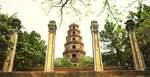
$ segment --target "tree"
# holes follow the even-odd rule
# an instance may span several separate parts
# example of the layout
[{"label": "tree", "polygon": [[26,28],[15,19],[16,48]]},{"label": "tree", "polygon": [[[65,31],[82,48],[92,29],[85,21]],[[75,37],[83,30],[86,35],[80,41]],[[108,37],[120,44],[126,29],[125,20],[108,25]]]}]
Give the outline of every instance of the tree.
[{"label": "tree", "polygon": [[72,61],[71,63],[70,59],[66,58],[56,58],[54,64],[55,67],[69,67],[73,66]]},{"label": "tree", "polygon": [[94,59],[93,58],[89,56],[87,56],[83,57],[80,61],[79,59],[79,63],[78,67],[94,67]]},{"label": "tree", "polygon": [[150,51],[149,53],[150,49],[149,46],[150,48],[150,35],[149,37],[150,33],[150,22],[149,24],[150,18],[150,6],[144,5],[142,5],[137,8],[137,12],[130,11],[129,14],[129,18],[131,18],[137,21],[137,26],[136,24],[135,30],[136,34],[140,49],[143,55],[145,62],[146,66],[149,67],[150,67],[150,56],[149,58],[150,54]]},{"label": "tree", "polygon": [[34,31],[33,31],[30,33],[29,33],[25,31],[26,32],[21,32],[19,33],[17,46],[16,55],[14,67],[16,68],[31,67],[35,67],[44,66],[45,60],[45,52],[46,48],[45,43],[43,40],[42,41],[40,35]]},{"label": "tree", "polygon": [[[125,16],[121,13],[124,12],[128,12],[129,9],[137,6],[137,4],[140,5],[143,3],[148,3],[148,0],[128,0],[124,1],[124,0],[123,1],[124,2],[128,3],[125,5],[121,5],[118,3],[123,2],[119,0],[99,0],[101,1],[97,0],[83,0],[85,1],[81,0],[42,0],[41,4],[42,4],[44,9],[46,10],[47,14],[49,14],[54,11],[55,11],[55,15],[57,15],[57,17],[60,17],[59,23],[61,24],[63,20],[65,23],[64,19],[66,19],[63,17],[67,16],[72,15],[78,18],[79,22],[82,18],[83,17],[89,16],[91,15],[96,17],[101,16],[101,15],[106,13],[110,13],[112,19],[117,23],[121,22],[120,21],[119,17]],[[101,17],[104,19],[106,18]],[[118,8],[119,6],[119,10]]]},{"label": "tree", "polygon": [[19,21],[20,24],[21,22],[15,15],[9,16],[6,14],[4,14],[0,12],[0,48],[1,46],[0,51],[0,68],[1,70],[4,64],[4,60],[5,62],[6,57],[10,51],[9,52],[8,48],[10,45],[11,44],[10,39],[11,38],[10,33],[17,28],[19,29],[17,30],[20,30],[22,26],[20,25],[15,25],[16,23],[14,22]]},{"label": "tree", "polygon": [[[119,24],[115,30],[115,28],[117,24],[114,24],[114,23],[107,20],[106,19],[106,24],[104,26],[104,31],[103,29],[100,33],[100,37],[101,39],[99,40],[107,46],[103,49],[107,51],[108,52],[105,52],[102,54],[104,58],[103,59],[104,63],[107,65],[117,65],[122,66],[131,65],[131,54],[130,50],[132,49],[126,47],[129,47],[129,42],[127,36],[127,34],[124,28],[122,28]],[[107,59],[112,59],[110,60]]]},{"label": "tree", "polygon": [[[45,56],[45,52],[46,48],[45,43],[41,38],[41,37],[37,32],[33,31],[30,33],[29,33],[25,31],[23,32],[24,31],[19,31],[18,36],[19,34],[18,39],[16,51],[14,66],[15,69],[25,67],[31,67],[44,66],[45,57],[43,56]],[[13,16],[9,16],[6,14],[0,13],[0,70],[2,70],[4,63],[5,59],[9,52],[8,49],[10,42],[9,44],[10,36],[9,37],[11,31],[12,32],[16,27],[17,26],[19,30],[21,29],[22,25],[15,25],[15,21],[18,20],[20,21],[16,16],[12,15]]]},{"label": "tree", "polygon": [[[74,65],[70,60],[69,58],[56,58],[55,61],[54,66],[57,67],[73,67]],[[79,61],[77,65],[77,67],[94,67],[94,63],[93,58],[89,56],[86,56],[81,59]]]},{"label": "tree", "polygon": [[102,54],[103,64],[104,66],[108,66],[117,65],[118,60],[117,62],[116,58],[116,54],[111,52],[103,52]]}]

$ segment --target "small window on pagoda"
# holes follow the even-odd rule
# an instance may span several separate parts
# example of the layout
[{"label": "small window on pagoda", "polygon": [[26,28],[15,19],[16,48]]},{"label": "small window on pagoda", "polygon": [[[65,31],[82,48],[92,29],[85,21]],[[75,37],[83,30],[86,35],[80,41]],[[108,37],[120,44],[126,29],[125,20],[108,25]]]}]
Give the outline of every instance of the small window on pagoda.
[{"label": "small window on pagoda", "polygon": [[75,26],[73,26],[73,29],[75,29]]},{"label": "small window on pagoda", "polygon": [[73,41],[75,41],[75,38],[73,38]]},{"label": "small window on pagoda", "polygon": [[75,32],[72,33],[75,34]]},{"label": "small window on pagoda", "polygon": [[74,46],[73,44],[72,48],[76,48],[75,44]]}]

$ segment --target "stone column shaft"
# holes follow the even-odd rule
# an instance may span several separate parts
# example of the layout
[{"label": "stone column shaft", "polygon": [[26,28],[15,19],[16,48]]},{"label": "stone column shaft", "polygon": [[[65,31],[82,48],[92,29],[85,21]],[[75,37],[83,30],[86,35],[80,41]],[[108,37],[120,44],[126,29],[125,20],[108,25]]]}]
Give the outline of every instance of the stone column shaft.
[{"label": "stone column shaft", "polygon": [[93,54],[94,59],[94,63],[95,71],[98,72],[103,71],[103,69],[102,56],[100,50],[99,41],[98,30],[98,26],[97,21],[92,21],[91,24],[91,28],[92,40]]},{"label": "stone column shaft", "polygon": [[92,39],[93,48],[93,52],[94,56],[92,57],[94,57],[95,71],[98,72],[103,71],[103,67],[102,58],[100,51],[99,44],[99,40],[98,33],[93,32],[92,35],[92,37],[93,41]]},{"label": "stone column shaft", "polygon": [[129,36],[132,49],[132,53],[133,57],[135,70],[144,71],[145,66],[143,56],[142,58],[142,54],[139,49],[139,48],[136,37],[134,32],[130,31],[128,33]]},{"label": "stone column shaft", "polygon": [[12,42],[12,47],[7,49],[10,51],[7,57],[6,58],[3,68],[3,71],[6,72],[12,72],[13,68],[14,61],[16,50],[16,46],[17,44],[18,34],[16,30],[14,33],[13,32],[10,40],[11,44]]},{"label": "stone column shaft", "polygon": [[54,57],[55,53],[54,55],[55,51],[55,43],[56,29],[56,25],[55,21],[50,21],[48,25],[49,29],[48,36],[48,46],[46,54],[45,66],[44,71],[47,72],[53,72],[54,70]]}]

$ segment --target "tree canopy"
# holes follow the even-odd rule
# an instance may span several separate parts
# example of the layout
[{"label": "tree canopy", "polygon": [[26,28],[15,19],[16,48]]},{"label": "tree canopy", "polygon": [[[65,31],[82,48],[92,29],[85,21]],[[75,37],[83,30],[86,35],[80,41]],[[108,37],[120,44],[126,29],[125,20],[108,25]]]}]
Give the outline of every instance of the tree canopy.
[{"label": "tree canopy", "polygon": [[104,64],[109,65],[114,65],[123,66],[130,65],[131,67],[131,49],[128,48],[130,48],[129,45],[130,45],[129,42],[126,31],[121,25],[118,25],[116,29],[113,28],[115,28],[117,24],[115,24],[112,22],[108,20],[107,20],[105,25],[104,26],[104,31],[103,29],[100,33],[100,40],[103,44],[104,46],[104,50],[107,51],[103,53],[103,58]]},{"label": "tree canopy", "polygon": [[149,46],[150,48],[150,35],[149,37],[150,33],[150,21],[149,23],[150,19],[150,6],[144,5],[142,5],[141,8],[137,8],[138,11],[136,12],[132,12],[131,10],[130,15],[130,17],[136,20],[137,21],[137,25],[135,30],[139,45],[140,49],[142,53],[147,67],[150,67],[150,56],[149,58],[150,54],[150,51],[149,53],[150,49]]},{"label": "tree canopy", "polygon": [[69,60],[71,59],[65,58],[56,58],[55,61],[54,66],[57,67],[75,67],[73,66],[78,67],[94,67],[94,63],[93,58],[89,56],[86,56],[81,59],[79,61],[76,66]]},{"label": "tree canopy", "polygon": [[16,29],[17,26],[19,30],[18,35],[19,35],[18,38],[17,46],[16,51],[14,66],[15,69],[23,67],[31,67],[44,66],[45,56],[45,52],[46,48],[45,41],[42,40],[40,35],[37,32],[33,31],[29,33],[25,31],[21,31],[20,28],[21,30],[22,25],[17,25],[15,24],[16,20],[19,20],[20,24],[22,22],[15,16],[9,16],[6,14],[0,13],[0,69],[4,68],[3,67],[4,62],[6,58],[7,57],[9,52],[8,50],[10,37],[10,33],[15,29]]},{"label": "tree canopy", "polygon": [[[131,50],[131,48],[128,36],[127,37],[127,33],[123,25],[113,24],[115,23],[109,20],[106,20],[106,22],[104,26],[104,31],[103,29],[100,33],[101,40],[100,41],[105,44],[106,44],[106,46],[104,50],[106,50],[108,51],[103,53],[103,58],[104,64],[108,65],[112,65],[113,64],[117,65],[117,63],[121,64],[121,66],[127,66],[125,65],[132,66],[133,66],[133,61]],[[142,53],[145,61],[146,67],[149,67],[150,60],[149,55],[150,55],[149,51],[150,44],[149,46],[150,39],[149,35],[150,31],[150,22],[149,24],[150,18],[150,6],[145,5],[141,5],[137,8],[137,12],[130,11],[128,17],[130,19],[134,19],[136,22],[136,26],[134,31],[136,34],[138,41],[141,53]],[[115,26],[118,25],[117,27]],[[111,61],[110,59],[111,57]]]},{"label": "tree canopy", "polygon": [[37,32],[33,31],[29,33],[25,31],[26,32],[20,32],[18,38],[17,48],[16,53],[17,51],[16,55],[15,60],[14,66],[15,64],[15,68],[30,67],[35,67],[44,66],[45,60],[45,52],[46,48],[45,43],[42,39],[41,41],[41,38],[39,34]]}]

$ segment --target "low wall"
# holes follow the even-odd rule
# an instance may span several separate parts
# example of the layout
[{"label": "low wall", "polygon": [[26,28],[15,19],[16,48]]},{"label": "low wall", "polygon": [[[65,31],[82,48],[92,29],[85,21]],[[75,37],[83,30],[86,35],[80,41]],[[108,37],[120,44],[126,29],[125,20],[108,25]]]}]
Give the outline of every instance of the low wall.
[{"label": "low wall", "polygon": [[[94,67],[54,67],[54,70],[57,71],[94,71]],[[44,71],[44,68],[38,67],[28,67],[26,68],[21,68],[14,71]]]},{"label": "low wall", "polygon": [[71,72],[64,72],[66,71],[62,72],[55,72],[51,73],[47,72],[22,72],[24,71],[20,72],[0,72],[0,77],[150,77],[150,71],[140,71],[124,70],[114,70],[116,71],[112,70],[112,72],[110,69],[109,71],[105,71],[97,73],[98,72],[82,72],[84,71],[80,72],[75,72],[69,71]]},{"label": "low wall", "polygon": [[[94,71],[94,67],[54,67],[54,70],[57,71],[65,71],[63,70],[68,71]],[[15,69],[15,71],[44,71],[44,67],[24,67],[26,68]],[[134,69],[130,67],[130,68],[119,67],[115,66],[104,66],[104,70],[134,70]]]}]

